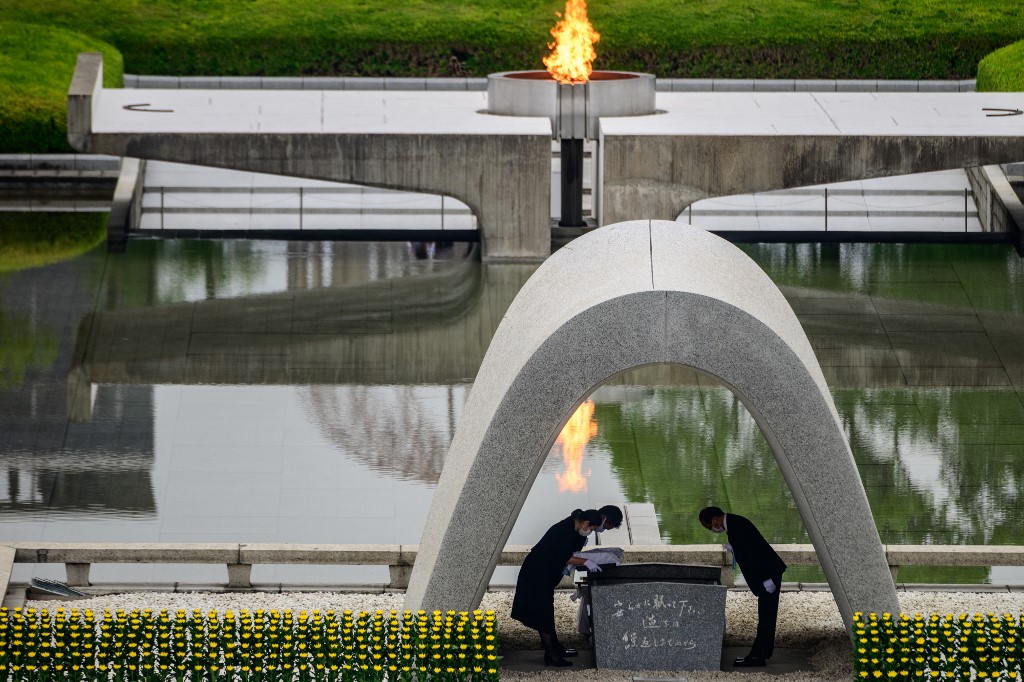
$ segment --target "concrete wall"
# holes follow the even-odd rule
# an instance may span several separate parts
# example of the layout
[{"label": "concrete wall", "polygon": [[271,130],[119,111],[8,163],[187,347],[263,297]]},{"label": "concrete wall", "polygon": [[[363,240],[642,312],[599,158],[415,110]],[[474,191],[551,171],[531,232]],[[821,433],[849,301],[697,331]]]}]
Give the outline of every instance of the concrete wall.
[{"label": "concrete wall", "polygon": [[602,196],[600,221],[602,225],[639,218],[673,220],[690,204],[707,197],[746,194],[804,186],[1015,161],[1024,157],[1024,140],[1019,137],[938,137],[920,136],[890,137],[742,136],[602,135],[600,147]]},{"label": "concrete wall", "polygon": [[141,217],[145,170],[146,161],[140,159],[124,158],[121,165],[121,169],[113,197],[107,225],[107,246],[109,251],[122,253],[125,249],[129,231],[138,227]]},{"label": "concrete wall", "polygon": [[967,168],[967,176],[974,194],[978,210],[979,221],[984,231],[991,232],[1019,232],[1024,229],[1024,208],[1019,197],[1013,190],[1002,168],[998,165]]}]

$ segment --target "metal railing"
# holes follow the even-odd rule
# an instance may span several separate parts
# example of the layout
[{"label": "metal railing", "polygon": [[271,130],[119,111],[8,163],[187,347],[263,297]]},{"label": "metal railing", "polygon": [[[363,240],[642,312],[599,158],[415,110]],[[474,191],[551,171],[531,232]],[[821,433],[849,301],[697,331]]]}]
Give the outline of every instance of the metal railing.
[{"label": "metal railing", "polygon": [[[464,203],[444,195],[430,195],[429,200],[436,200],[436,206],[404,207],[396,204],[383,206],[366,206],[354,199],[368,193],[381,194],[393,194],[408,203],[410,196],[415,196],[414,203],[423,203],[424,194],[354,186],[348,187],[307,187],[303,186],[259,187],[206,187],[146,185],[142,195],[157,196],[156,205],[148,205],[143,201],[142,212],[159,212],[159,230],[166,230],[165,217],[174,214],[229,215],[269,215],[297,217],[297,230],[321,230],[325,228],[311,228],[304,222],[311,216],[422,216],[436,219],[440,223],[431,229],[462,231],[476,228],[472,212]],[[204,202],[194,199],[201,196],[234,197],[238,205],[224,206],[222,202]],[[458,217],[469,217],[472,227],[446,225],[446,221]],[[167,196],[192,197],[192,201],[185,205],[183,201],[168,202]],[[320,206],[309,206],[311,197],[317,199]],[[261,205],[256,196],[265,197]]]},{"label": "metal railing", "polygon": [[[252,588],[251,569],[254,564],[286,564],[388,566],[390,578],[387,588],[394,590],[406,589],[418,551],[418,545],[266,544],[213,543],[209,544],[8,542],[0,545],[0,585],[6,589],[14,563],[46,564],[65,563],[69,586],[88,587],[91,564],[139,563],[222,564],[227,566],[227,587],[237,589]],[[900,566],[1024,566],[1024,546],[886,545],[885,554],[895,581]],[[631,545],[624,547],[626,563],[674,563],[721,566],[723,584],[732,584],[732,556],[719,545]],[[773,547],[789,566],[817,566],[818,562],[813,546],[800,544],[778,544]],[[530,551],[530,545],[507,545],[499,556],[498,566],[519,566]]]},{"label": "metal railing", "polygon": [[[761,196],[794,199],[788,204],[774,202],[771,208],[742,206],[734,209],[717,207],[713,208],[698,208],[694,212],[694,203],[686,208],[687,223],[692,224],[695,213],[698,219],[702,217],[759,217],[820,218],[822,231],[829,232],[829,219],[844,218],[930,218],[935,219],[962,218],[964,232],[968,232],[971,218],[978,219],[978,211],[974,201],[974,193],[969,187],[961,190],[865,189],[831,189],[826,187],[784,190],[760,193],[754,196]],[[918,198],[923,201],[920,205],[911,207],[872,207],[867,205],[868,197],[897,197]],[[962,198],[963,210],[929,210],[927,206]],[[862,206],[850,201],[852,197],[865,198]],[[711,200],[721,203],[728,198],[721,197]],[[812,202],[821,199],[817,206],[807,206]]]}]

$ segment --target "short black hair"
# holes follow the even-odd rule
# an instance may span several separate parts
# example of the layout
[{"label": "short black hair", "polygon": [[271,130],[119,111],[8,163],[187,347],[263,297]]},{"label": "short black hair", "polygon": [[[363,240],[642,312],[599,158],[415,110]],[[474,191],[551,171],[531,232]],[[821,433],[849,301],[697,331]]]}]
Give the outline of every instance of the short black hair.
[{"label": "short black hair", "polygon": [[606,523],[606,527],[619,527],[622,523],[624,516],[623,512],[618,506],[612,505],[605,505],[598,510],[601,515],[605,517]]},{"label": "short black hair", "polygon": [[702,524],[709,524],[713,518],[720,516],[724,516],[725,512],[721,508],[714,506],[710,506],[703,509],[699,512],[699,519]]}]

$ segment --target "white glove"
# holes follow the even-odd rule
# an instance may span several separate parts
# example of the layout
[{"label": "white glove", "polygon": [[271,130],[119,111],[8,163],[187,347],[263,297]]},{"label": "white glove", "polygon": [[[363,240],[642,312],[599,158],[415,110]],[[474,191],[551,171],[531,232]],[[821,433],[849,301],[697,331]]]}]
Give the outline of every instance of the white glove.
[{"label": "white glove", "polygon": [[773,594],[776,590],[776,586],[772,580],[773,579],[766,579],[763,583],[765,589],[769,594]]},{"label": "white glove", "polygon": [[722,545],[723,549],[724,550],[728,552],[733,553],[733,548],[731,544],[727,542]]},{"label": "white glove", "polygon": [[588,571],[593,572],[600,572],[601,570],[600,566],[595,562],[590,559],[586,559],[584,565]]}]

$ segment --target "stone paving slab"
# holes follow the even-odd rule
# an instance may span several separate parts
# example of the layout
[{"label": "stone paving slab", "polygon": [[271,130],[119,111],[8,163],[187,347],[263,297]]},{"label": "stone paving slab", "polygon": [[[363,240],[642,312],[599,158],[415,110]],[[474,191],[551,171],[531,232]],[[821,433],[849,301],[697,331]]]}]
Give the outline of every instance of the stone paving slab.
[{"label": "stone paving slab", "polygon": [[486,108],[486,92],[366,91],[298,91],[202,89],[149,90],[144,93],[130,89],[102,89],[94,98],[93,133],[179,133],[382,134],[405,135],[425,134],[474,135],[550,135],[550,121],[545,117],[510,117],[477,113]]},{"label": "stone paving slab", "polygon": [[889,136],[1024,136],[1019,117],[988,117],[984,108],[1024,108],[1024,93],[893,93],[859,92],[773,93],[764,92],[736,93],[659,93],[656,107],[666,113],[648,116],[602,118],[600,125],[604,136],[656,135],[689,136]]}]

